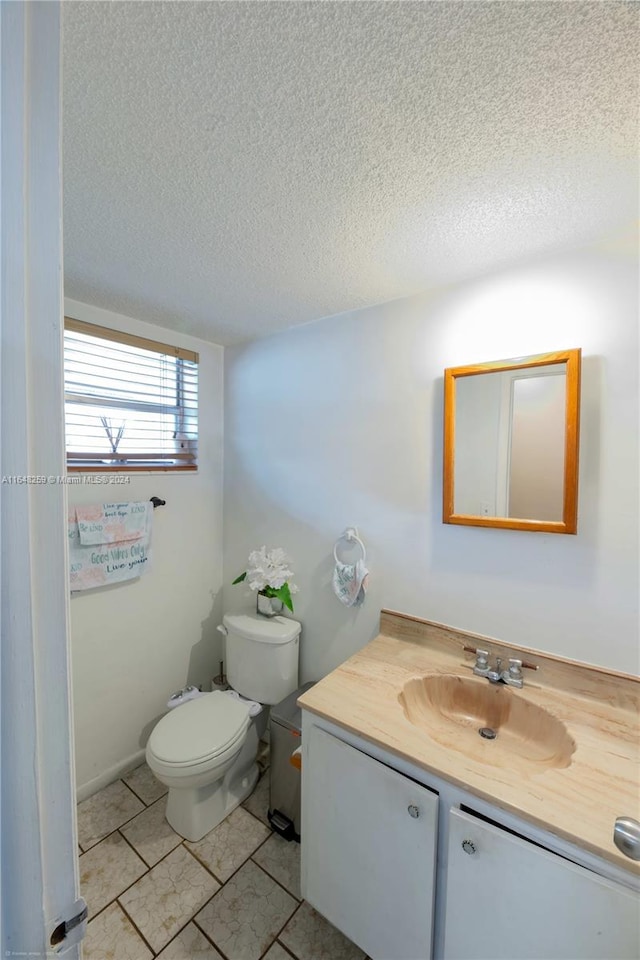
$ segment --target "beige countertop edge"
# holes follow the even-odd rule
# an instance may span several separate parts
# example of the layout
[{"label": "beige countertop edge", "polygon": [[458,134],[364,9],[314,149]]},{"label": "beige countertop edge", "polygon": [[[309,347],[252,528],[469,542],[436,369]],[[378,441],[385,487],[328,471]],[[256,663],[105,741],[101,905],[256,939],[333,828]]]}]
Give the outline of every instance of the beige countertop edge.
[{"label": "beige countertop edge", "polygon": [[[303,695],[298,702],[301,707],[504,810],[617,865],[628,872],[640,874],[640,864],[624,856],[613,844],[613,827],[616,816],[639,816],[640,798],[637,715],[637,679],[589,667],[586,683],[581,664],[572,665],[571,689],[546,688],[535,680],[519,692],[562,718],[578,746],[570,767],[547,770],[540,776],[523,777],[516,772],[476,762],[463,753],[453,752],[432,740],[405,718],[397,696],[407,678],[432,672],[470,675],[470,664],[461,659],[461,646],[469,636],[449,628],[410,618],[411,633],[425,623],[427,636],[409,640],[382,633]],[[547,674],[548,657],[537,653],[542,681],[542,664]],[[576,797],[582,801],[581,816],[575,816]],[[567,671],[566,663],[553,658],[560,666],[560,676]]]}]

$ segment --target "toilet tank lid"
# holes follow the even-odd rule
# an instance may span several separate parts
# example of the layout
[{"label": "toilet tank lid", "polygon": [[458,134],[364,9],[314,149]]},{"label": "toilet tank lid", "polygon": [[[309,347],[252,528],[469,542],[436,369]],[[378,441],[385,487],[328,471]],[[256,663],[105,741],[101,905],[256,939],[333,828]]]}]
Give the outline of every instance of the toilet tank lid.
[{"label": "toilet tank lid", "polygon": [[290,642],[296,638],[301,632],[301,625],[298,621],[281,616],[269,617],[263,617],[255,615],[234,615],[228,614],[223,617],[223,622],[228,631],[235,633],[243,637],[260,642],[279,644]]}]

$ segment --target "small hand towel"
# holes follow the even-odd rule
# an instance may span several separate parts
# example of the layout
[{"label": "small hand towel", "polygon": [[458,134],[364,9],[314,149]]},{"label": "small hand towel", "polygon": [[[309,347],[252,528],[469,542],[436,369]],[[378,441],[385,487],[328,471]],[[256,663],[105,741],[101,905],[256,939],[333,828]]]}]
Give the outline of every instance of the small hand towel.
[{"label": "small hand towel", "polygon": [[145,538],[149,532],[153,508],[151,501],[133,502],[112,503],[90,506],[76,506],[75,510],[81,544],[84,546],[108,543],[118,543]]},{"label": "small hand towel", "polygon": [[69,508],[68,525],[70,588],[72,592],[100,587],[137,578],[149,569],[151,558],[152,505],[149,503],[150,512],[146,512],[146,525],[144,534],[134,540],[110,541],[93,545],[82,543],[80,535],[76,508]]},{"label": "small hand towel", "polygon": [[368,571],[361,559],[354,564],[345,564],[338,561],[335,566],[332,584],[335,595],[345,605],[349,607],[363,603],[368,583]]}]

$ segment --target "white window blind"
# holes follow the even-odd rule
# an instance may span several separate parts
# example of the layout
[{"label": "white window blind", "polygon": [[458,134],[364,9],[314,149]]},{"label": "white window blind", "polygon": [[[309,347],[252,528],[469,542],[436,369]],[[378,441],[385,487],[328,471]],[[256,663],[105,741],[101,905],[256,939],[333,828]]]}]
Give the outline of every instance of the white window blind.
[{"label": "white window blind", "polygon": [[67,465],[70,469],[130,470],[135,469],[197,469],[198,411],[198,353],[65,318],[64,353],[65,377],[65,409]]}]

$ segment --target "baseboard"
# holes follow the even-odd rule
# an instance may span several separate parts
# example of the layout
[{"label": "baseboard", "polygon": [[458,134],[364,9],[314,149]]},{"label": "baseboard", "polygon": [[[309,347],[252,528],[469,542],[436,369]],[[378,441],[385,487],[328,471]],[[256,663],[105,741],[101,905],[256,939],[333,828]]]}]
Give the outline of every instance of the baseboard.
[{"label": "baseboard", "polygon": [[143,749],[126,758],[86,783],[76,788],[76,799],[78,803],[87,799],[105,787],[114,782],[138,766],[144,761],[145,755],[145,750]]}]

